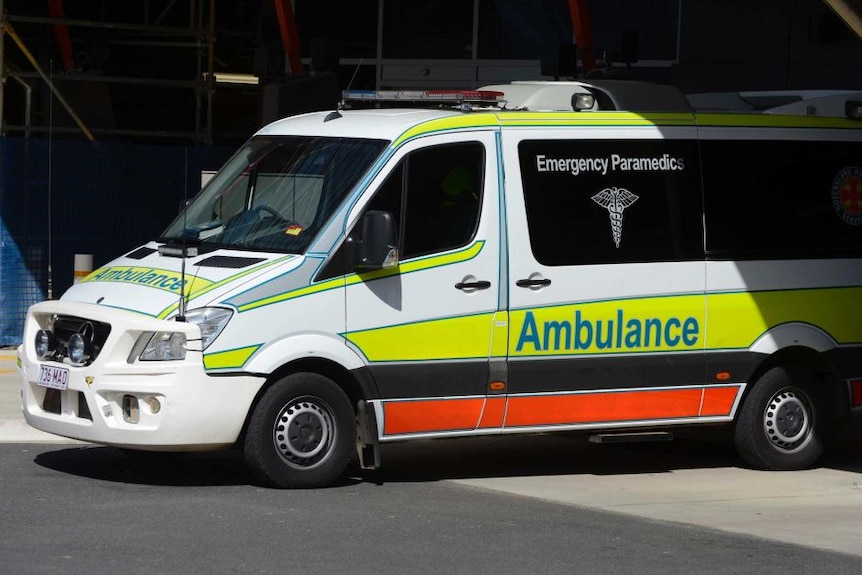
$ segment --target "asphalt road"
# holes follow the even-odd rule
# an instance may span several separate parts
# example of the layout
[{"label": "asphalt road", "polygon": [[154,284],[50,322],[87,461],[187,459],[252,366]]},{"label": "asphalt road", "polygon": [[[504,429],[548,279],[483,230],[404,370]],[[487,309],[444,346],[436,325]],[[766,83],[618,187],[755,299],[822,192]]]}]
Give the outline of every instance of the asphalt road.
[{"label": "asphalt road", "polygon": [[820,467],[806,471],[773,473],[746,469],[728,445],[680,439],[671,443],[595,445],[576,435],[506,436],[384,445],[382,471],[371,474],[354,474],[329,490],[281,491],[257,486],[235,453],[199,454],[180,459],[140,461],[113,449],[69,441],[28,428],[20,412],[20,384],[14,368],[14,354],[0,351],[0,574],[39,573],[303,573],[722,573],[763,572],[862,573],[862,449],[857,447],[825,457]]},{"label": "asphalt road", "polygon": [[228,454],[194,455],[181,460],[157,463],[135,460],[114,449],[101,447],[8,444],[0,446],[2,497],[0,501],[0,573],[208,573],[536,573],[862,573],[862,558],[712,530],[501,493],[436,479],[413,467],[415,454],[390,454],[389,471],[370,478],[352,477],[329,489],[300,491],[272,490],[255,485],[238,459]]}]

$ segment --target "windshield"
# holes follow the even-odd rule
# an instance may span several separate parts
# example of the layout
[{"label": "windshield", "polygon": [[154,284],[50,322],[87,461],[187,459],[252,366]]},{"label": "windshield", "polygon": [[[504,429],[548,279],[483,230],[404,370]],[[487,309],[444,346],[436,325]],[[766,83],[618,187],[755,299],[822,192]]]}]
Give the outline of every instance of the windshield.
[{"label": "windshield", "polygon": [[222,247],[296,253],[304,252],[322,227],[371,165],[385,146],[386,141],[365,139],[284,136],[255,138],[245,145],[192,201],[163,234],[161,241],[182,240]]}]

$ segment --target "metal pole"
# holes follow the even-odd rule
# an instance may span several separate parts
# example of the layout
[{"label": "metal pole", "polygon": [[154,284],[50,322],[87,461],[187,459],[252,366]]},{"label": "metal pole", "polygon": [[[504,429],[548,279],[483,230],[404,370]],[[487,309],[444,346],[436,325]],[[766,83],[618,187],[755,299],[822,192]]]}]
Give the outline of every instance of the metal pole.
[{"label": "metal pole", "polygon": [[2,27],[19,47],[25,56],[40,76],[46,83],[56,98],[61,103],[84,134],[91,142],[96,140],[83,122],[59,92],[52,81],[45,74],[34,57],[26,47],[8,22],[3,22]]},{"label": "metal pole", "polygon": [[384,14],[384,0],[378,0],[377,29],[376,61],[375,68],[375,90],[380,90],[381,86],[383,49],[383,36]]},{"label": "metal pole", "polygon": [[5,27],[5,13],[4,0],[0,0],[0,136],[5,135],[4,97],[5,81],[5,56],[4,49]]},{"label": "metal pole", "polygon": [[856,35],[858,38],[862,39],[862,1],[858,0],[825,0],[825,2],[844,22]]},{"label": "metal pole", "polygon": [[24,129],[25,139],[30,137],[31,129],[32,90],[31,86],[20,77],[14,75],[10,76],[17,81],[25,90],[25,100],[24,123]]},{"label": "metal pole", "polygon": [[207,93],[207,119],[205,129],[205,144],[210,145],[213,143],[212,138],[213,129],[212,124],[212,118],[213,96],[215,84],[214,69],[214,53],[215,31],[215,0],[211,0],[210,5],[208,39],[208,62],[207,66],[208,70],[206,83]]}]

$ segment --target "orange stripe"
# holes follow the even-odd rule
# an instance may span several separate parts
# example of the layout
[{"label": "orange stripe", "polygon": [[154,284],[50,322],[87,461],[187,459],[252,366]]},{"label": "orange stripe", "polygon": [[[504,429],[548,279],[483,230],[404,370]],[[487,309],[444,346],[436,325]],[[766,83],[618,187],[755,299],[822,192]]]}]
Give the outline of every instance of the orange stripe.
[{"label": "orange stripe", "polygon": [[481,398],[458,399],[425,400],[415,401],[390,401],[384,403],[384,435],[443,431],[468,430],[476,428],[485,399]]},{"label": "orange stripe", "polygon": [[505,397],[487,398],[481,420],[479,424],[479,428],[497,428],[502,427],[505,410],[506,401]]},{"label": "orange stripe", "polygon": [[506,427],[576,424],[583,423],[614,422],[691,417],[696,417],[699,411],[702,393],[701,388],[688,389],[648,391],[635,391],[543,396],[509,397],[505,423]]},{"label": "orange stripe", "polygon": [[730,415],[733,405],[739,390],[739,386],[728,386],[726,387],[707,387],[704,389],[702,406],[700,412],[700,416],[725,416]]}]

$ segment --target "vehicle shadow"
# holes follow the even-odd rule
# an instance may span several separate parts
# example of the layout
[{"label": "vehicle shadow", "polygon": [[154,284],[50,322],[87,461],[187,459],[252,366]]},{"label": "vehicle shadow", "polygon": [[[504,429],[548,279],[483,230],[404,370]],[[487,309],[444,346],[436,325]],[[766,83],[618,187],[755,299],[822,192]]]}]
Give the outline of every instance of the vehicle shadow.
[{"label": "vehicle shadow", "polygon": [[162,486],[225,486],[254,484],[255,480],[245,468],[239,454],[227,452],[192,454],[145,454],[131,456],[118,449],[92,445],[40,452],[34,459],[36,464],[44,468],[76,476],[113,482]]},{"label": "vehicle shadow", "polygon": [[[211,487],[244,485],[266,487],[260,480],[247,469],[241,453],[233,450],[214,452],[181,454],[167,453],[130,453],[115,448],[91,445],[38,453],[33,461],[41,467],[69,475],[111,482],[156,486],[206,486]],[[354,485],[361,480],[346,475],[331,487]]]},{"label": "vehicle shadow", "polygon": [[617,475],[665,473],[680,469],[697,468],[732,467],[742,465],[732,448],[723,444],[687,441],[604,444],[590,443],[584,435],[557,435],[501,436],[480,438],[427,440],[409,443],[384,445],[382,449],[383,468],[376,473],[384,481],[428,481],[446,479],[567,475]]},{"label": "vehicle shadow", "polygon": [[[747,468],[730,443],[721,438],[690,438],[683,435],[670,442],[603,444],[590,443],[585,435],[550,434],[522,436],[515,435],[454,439],[434,439],[381,445],[382,467],[376,471],[361,470],[354,463],[332,487],[337,488],[363,483],[378,484],[408,482],[430,482],[453,479],[496,478],[534,476],[582,475],[603,476],[669,473],[686,469]],[[35,457],[35,462],[42,467],[66,474],[112,482],[164,486],[230,486],[241,485],[264,486],[245,466],[241,453],[235,450],[209,453],[130,455],[118,449],[98,446],[83,446],[42,452]],[[862,473],[862,450],[858,444],[827,453],[817,467]]]},{"label": "vehicle shadow", "polygon": [[[388,481],[431,481],[449,479],[568,475],[610,476],[615,475],[652,475],[688,469],[735,468],[744,469],[750,468],[737,454],[731,442],[722,434],[711,436],[681,434],[674,441],[657,442],[601,444],[590,443],[585,435],[556,434],[529,436],[498,436],[482,438],[430,440],[382,446],[382,469],[365,475],[366,479],[384,483]],[[862,445],[853,443],[826,452],[816,466],[862,474]]]}]

